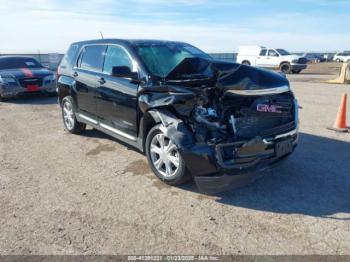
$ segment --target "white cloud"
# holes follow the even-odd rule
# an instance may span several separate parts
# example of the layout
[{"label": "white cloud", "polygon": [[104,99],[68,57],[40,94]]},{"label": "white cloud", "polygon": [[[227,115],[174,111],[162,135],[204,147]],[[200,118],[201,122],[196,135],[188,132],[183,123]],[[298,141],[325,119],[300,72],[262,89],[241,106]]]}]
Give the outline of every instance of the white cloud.
[{"label": "white cloud", "polygon": [[[208,52],[232,52],[237,50],[239,45],[255,44],[286,48],[293,51],[320,51],[324,50],[331,51],[335,49],[349,49],[350,34],[330,34],[326,35],[318,32],[307,33],[258,31],[254,30],[251,24],[249,28],[234,24],[223,24],[195,23],[186,25],[159,19],[151,22],[140,22],[123,19],[114,16],[110,16],[88,12],[75,13],[60,9],[52,1],[36,0],[30,0],[10,12],[8,8],[13,8],[12,4],[4,6],[0,10],[1,21],[0,26],[1,37],[0,46],[0,53],[27,52],[64,52],[71,42],[83,40],[99,38],[101,30],[105,37],[118,38],[140,38],[178,40],[191,43]],[[109,2],[111,0],[93,0],[93,3],[98,5],[100,1]],[[273,23],[273,19],[267,19],[266,23]],[[163,2],[163,0],[146,0],[150,2],[158,1]],[[94,5],[90,5],[89,10],[92,10]],[[155,13],[159,18],[163,15]],[[205,0],[197,0],[198,3]],[[187,2],[181,0],[176,2]],[[30,4],[32,8],[27,8]]]}]

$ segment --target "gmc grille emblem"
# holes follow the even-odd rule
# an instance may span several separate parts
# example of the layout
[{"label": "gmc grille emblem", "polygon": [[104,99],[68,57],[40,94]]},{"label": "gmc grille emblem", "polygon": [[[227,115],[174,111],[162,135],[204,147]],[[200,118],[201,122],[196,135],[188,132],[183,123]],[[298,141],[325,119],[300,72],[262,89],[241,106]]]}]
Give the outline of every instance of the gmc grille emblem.
[{"label": "gmc grille emblem", "polygon": [[279,109],[282,109],[282,106],[274,105],[261,104],[257,104],[257,111],[260,112],[278,113],[282,113],[283,112]]}]

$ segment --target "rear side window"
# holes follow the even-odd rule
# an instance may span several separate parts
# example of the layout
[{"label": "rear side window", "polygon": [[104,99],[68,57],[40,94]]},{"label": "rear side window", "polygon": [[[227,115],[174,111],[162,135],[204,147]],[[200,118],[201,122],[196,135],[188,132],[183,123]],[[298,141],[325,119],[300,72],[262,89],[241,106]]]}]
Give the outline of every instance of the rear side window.
[{"label": "rear side window", "polygon": [[129,56],[125,50],[121,47],[117,46],[108,46],[105,58],[105,60],[103,72],[109,74],[113,73],[112,72],[112,68],[118,66],[128,66],[132,72],[133,68],[133,65],[131,60]]},{"label": "rear side window", "polygon": [[106,50],[106,46],[104,45],[91,45],[93,46],[88,46],[84,48],[80,56],[79,60],[79,64],[78,66],[83,69],[97,71],[102,71],[104,56]]},{"label": "rear side window", "polygon": [[267,49],[263,49],[261,50],[259,55],[262,56],[266,56]]}]

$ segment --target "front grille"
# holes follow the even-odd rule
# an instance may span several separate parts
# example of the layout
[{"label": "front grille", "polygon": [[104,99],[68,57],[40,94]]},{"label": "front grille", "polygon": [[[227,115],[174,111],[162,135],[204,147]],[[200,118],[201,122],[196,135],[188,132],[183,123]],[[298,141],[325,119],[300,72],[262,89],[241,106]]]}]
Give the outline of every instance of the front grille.
[{"label": "front grille", "polygon": [[307,63],[307,59],[305,58],[299,58],[298,60],[298,64],[306,64]]},{"label": "front grille", "polygon": [[43,82],[42,78],[32,77],[31,78],[27,78],[19,79],[19,81],[20,85],[24,88],[26,88],[31,85],[35,85],[39,87],[42,86],[42,82]]}]

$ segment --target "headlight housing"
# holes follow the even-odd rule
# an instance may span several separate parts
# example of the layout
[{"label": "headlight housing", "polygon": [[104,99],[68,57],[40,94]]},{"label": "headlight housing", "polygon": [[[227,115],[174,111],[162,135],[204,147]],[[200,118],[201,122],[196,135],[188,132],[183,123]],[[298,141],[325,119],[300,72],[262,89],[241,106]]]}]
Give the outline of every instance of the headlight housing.
[{"label": "headlight housing", "polygon": [[5,75],[1,76],[0,77],[0,84],[3,84],[16,83],[16,79],[14,77],[6,75],[4,76]]},{"label": "headlight housing", "polygon": [[292,59],[292,63],[298,63],[300,61],[298,59],[294,59],[293,61]]}]

